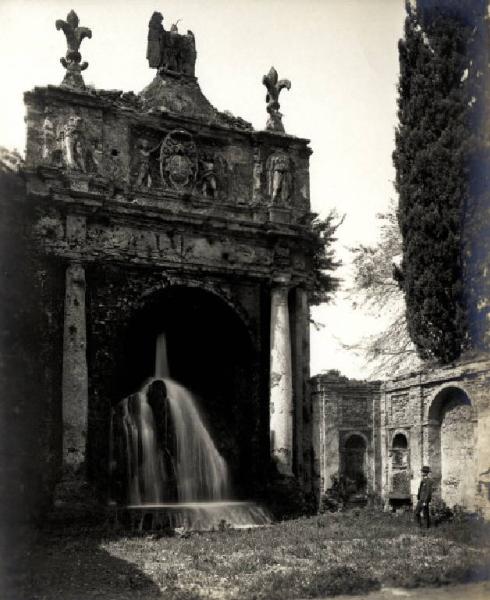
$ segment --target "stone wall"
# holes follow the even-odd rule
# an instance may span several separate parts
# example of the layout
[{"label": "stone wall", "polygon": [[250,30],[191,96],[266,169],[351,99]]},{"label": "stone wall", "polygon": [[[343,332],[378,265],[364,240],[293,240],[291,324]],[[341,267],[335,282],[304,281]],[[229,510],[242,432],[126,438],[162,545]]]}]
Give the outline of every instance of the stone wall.
[{"label": "stone wall", "polygon": [[380,383],[350,380],[335,370],[312,378],[312,394],[317,434],[315,448],[320,494],[330,487],[332,476],[339,474],[349,477],[355,477],[354,470],[363,473],[366,481],[365,492],[380,493],[380,461],[377,453],[379,432],[376,427],[379,417],[377,412]]},{"label": "stone wall", "polygon": [[347,441],[352,434],[361,435],[366,441],[368,482],[374,491],[381,494],[386,503],[415,502],[420,478],[420,470],[423,465],[429,465],[435,486],[435,496],[442,498],[449,506],[460,505],[471,511],[480,510],[488,517],[490,513],[490,473],[488,436],[490,424],[490,362],[485,354],[462,360],[453,366],[429,368],[379,384],[354,381],[333,372],[314,377],[312,381],[315,416],[315,456],[321,492],[329,487],[331,475],[343,470],[343,454],[351,462],[355,462],[356,456],[349,453]]},{"label": "stone wall", "polygon": [[1,420],[2,424],[0,461],[2,484],[0,503],[1,525],[4,533],[2,543],[13,543],[8,534],[16,536],[18,523],[31,519],[39,519],[51,503],[54,486],[59,476],[61,464],[61,381],[64,272],[58,260],[38,253],[32,243],[31,227],[38,217],[38,206],[27,201],[24,182],[16,173],[2,173],[0,168],[1,215],[0,220],[0,376],[2,396]]},{"label": "stone wall", "polygon": [[[400,377],[383,385],[381,394],[383,483],[382,488],[385,498],[398,494],[400,478],[406,477],[412,501],[416,497],[422,464],[430,466],[437,494],[449,505],[462,505],[470,510],[481,509],[488,517],[489,511],[489,455],[488,443],[490,395],[488,389],[490,374],[490,363],[484,355],[473,359],[467,358],[452,366],[424,370],[410,376]],[[403,435],[407,441],[407,449],[404,466],[400,464],[394,442]]]}]

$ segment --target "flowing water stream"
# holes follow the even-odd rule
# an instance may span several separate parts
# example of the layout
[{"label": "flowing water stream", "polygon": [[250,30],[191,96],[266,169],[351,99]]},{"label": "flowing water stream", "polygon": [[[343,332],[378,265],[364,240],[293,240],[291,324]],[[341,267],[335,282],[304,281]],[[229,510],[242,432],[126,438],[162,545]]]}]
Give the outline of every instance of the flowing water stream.
[{"label": "flowing water stream", "polygon": [[113,411],[111,427],[111,463],[114,477],[119,477],[128,510],[155,514],[161,511],[171,526],[184,526],[191,529],[208,529],[223,524],[239,527],[261,525],[271,521],[265,510],[253,503],[233,501],[229,474],[227,464],[218,451],[203,421],[195,400],[190,391],[169,377],[165,335],[161,334],[156,343],[155,376],[143,384],[139,391],[123,399]]}]

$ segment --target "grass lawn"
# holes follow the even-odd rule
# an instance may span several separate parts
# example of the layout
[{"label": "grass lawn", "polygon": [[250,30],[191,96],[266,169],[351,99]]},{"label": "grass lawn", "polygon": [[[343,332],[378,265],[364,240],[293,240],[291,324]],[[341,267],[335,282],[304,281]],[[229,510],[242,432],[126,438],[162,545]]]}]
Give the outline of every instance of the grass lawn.
[{"label": "grass lawn", "polygon": [[408,587],[439,585],[490,578],[490,525],[481,523],[445,524],[427,531],[417,529],[409,515],[395,515],[364,511],[340,514],[329,514],[279,523],[267,528],[248,530],[229,530],[205,533],[194,533],[185,538],[147,534],[131,535],[105,528],[62,528],[41,534],[27,558],[28,562],[17,581],[25,590],[19,597],[31,600],[154,599],[196,600],[205,598],[282,600],[368,592],[385,585]]}]

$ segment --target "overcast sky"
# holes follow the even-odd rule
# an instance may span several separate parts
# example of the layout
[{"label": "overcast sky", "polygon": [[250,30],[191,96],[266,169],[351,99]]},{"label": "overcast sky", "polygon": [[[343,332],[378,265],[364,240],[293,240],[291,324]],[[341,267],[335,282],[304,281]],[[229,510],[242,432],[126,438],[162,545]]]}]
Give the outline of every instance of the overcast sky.
[{"label": "overcast sky", "polygon": [[[165,28],[180,18],[179,31],[191,30],[195,33],[197,52],[196,75],[204,93],[217,109],[227,110],[250,121],[256,129],[263,129],[266,121],[265,89],[260,80],[273,64],[281,77],[292,81],[291,91],[283,90],[280,101],[287,133],[311,139],[311,192],[312,210],[325,216],[333,207],[346,217],[338,233],[337,253],[347,265],[349,258],[346,248],[358,243],[372,243],[377,237],[376,213],[385,209],[395,193],[393,187],[394,174],[391,159],[396,121],[396,86],[398,75],[397,43],[402,34],[404,15],[403,0],[164,0],[132,0],[0,0],[0,21],[3,25],[0,40],[0,79],[2,86],[0,121],[0,145],[23,151],[25,140],[23,93],[37,85],[60,84],[65,72],[58,59],[66,53],[65,35],[55,29],[55,19],[65,19],[72,7],[79,15],[80,25],[92,28],[93,38],[82,41],[81,54],[90,66],[84,73],[85,82],[99,88],[141,91],[152,79],[156,71],[148,68],[145,56],[148,22],[153,10],[163,13]],[[353,311],[339,293],[335,304],[313,309],[313,319],[325,325],[318,331],[312,327],[312,374],[335,367],[351,377],[364,377],[368,372],[361,359],[339,348],[337,338],[350,343],[377,326],[359,311]]]}]

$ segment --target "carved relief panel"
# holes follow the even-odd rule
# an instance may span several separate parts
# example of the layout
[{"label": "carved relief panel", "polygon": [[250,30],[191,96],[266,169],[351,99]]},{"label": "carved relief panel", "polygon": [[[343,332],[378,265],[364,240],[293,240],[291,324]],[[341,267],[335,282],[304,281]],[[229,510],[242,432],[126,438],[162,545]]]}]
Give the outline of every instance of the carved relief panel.
[{"label": "carved relief panel", "polygon": [[157,188],[192,193],[213,200],[225,200],[229,194],[230,180],[230,166],[219,148],[208,145],[198,146],[192,134],[186,130],[180,129],[171,130],[167,133],[138,129],[133,134],[131,180],[133,186],[142,189],[150,189]]},{"label": "carved relief panel", "polygon": [[197,147],[191,134],[184,130],[175,130],[168,133],[163,140],[161,144],[159,159],[159,163],[161,179],[164,187],[181,191],[191,191],[194,187],[196,182],[198,167],[198,154]]},{"label": "carved relief panel", "polygon": [[67,113],[55,116],[49,113],[46,114],[42,125],[41,159],[44,164],[56,167],[63,167],[73,171],[90,174],[99,174],[102,158],[102,142],[99,124],[83,117],[78,113]]}]

